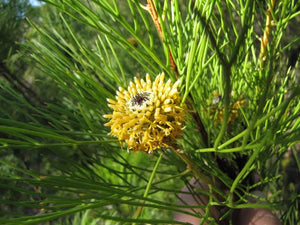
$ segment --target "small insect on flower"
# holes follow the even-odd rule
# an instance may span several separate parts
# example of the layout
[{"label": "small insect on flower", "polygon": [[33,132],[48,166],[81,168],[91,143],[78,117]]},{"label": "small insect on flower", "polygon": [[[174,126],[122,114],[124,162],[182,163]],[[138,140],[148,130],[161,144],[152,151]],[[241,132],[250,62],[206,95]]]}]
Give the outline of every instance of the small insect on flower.
[{"label": "small insect on flower", "polygon": [[135,151],[145,151],[149,153],[163,146],[168,147],[171,142],[180,137],[182,131],[185,118],[185,112],[184,108],[180,106],[181,98],[177,89],[180,83],[179,79],[173,86],[170,79],[164,84],[164,73],[160,73],[152,83],[149,73],[146,76],[146,80],[134,78],[134,82],[131,82],[126,90],[120,87],[116,94],[116,100],[108,99],[108,106],[113,109],[112,115],[111,113],[103,116],[111,120],[104,125],[111,127],[110,135],[116,136],[121,142],[125,141],[128,150],[132,149]]}]

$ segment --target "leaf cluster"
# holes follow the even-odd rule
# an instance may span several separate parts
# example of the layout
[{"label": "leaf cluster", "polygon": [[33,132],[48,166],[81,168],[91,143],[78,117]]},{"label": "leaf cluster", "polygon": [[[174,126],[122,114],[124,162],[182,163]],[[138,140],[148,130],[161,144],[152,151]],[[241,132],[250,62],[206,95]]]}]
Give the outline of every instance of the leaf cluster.
[{"label": "leaf cluster", "polygon": [[[273,1],[230,0],[150,1],[156,14],[147,9],[145,1],[129,0],[125,1],[109,0],[47,0],[41,8],[40,22],[28,20],[32,27],[29,40],[23,44],[23,51],[30,57],[37,72],[34,76],[34,85],[42,101],[38,104],[32,104],[13,88],[2,82],[0,120],[2,167],[5,172],[0,187],[7,195],[2,198],[0,221],[5,224],[36,224],[52,221],[60,222],[79,221],[91,224],[99,222],[153,224],[181,224],[170,217],[175,213],[183,213],[216,223],[232,221],[234,209],[254,207],[269,208],[279,213],[284,224],[296,224],[298,214],[299,182],[290,176],[291,171],[299,174],[299,152],[296,145],[300,140],[299,67],[298,62],[290,65],[287,52],[298,47],[300,39],[286,40],[284,34],[295,21],[300,12],[297,1],[280,1],[273,5]],[[127,153],[116,139],[107,135],[109,129],[103,125],[107,122],[102,115],[110,112],[105,99],[113,98],[118,87],[126,88],[134,76],[143,78],[147,72],[153,77],[163,70],[172,81],[181,79],[182,104],[186,106],[188,114],[184,134],[178,144],[204,175],[211,177],[216,182],[207,190],[203,189],[201,193],[208,198],[208,203],[195,206],[179,203],[182,194],[187,192],[179,190],[184,184],[189,188],[189,181],[194,175],[181,159],[168,149],[150,156],[143,153]],[[250,203],[249,197],[258,197],[253,194],[254,189],[269,194],[259,200],[266,203]],[[227,211],[219,218],[213,218],[210,214],[211,205]],[[198,207],[206,211],[201,215],[192,209]],[[264,23],[270,17],[273,24],[270,28]],[[188,194],[197,195],[192,189]]]}]

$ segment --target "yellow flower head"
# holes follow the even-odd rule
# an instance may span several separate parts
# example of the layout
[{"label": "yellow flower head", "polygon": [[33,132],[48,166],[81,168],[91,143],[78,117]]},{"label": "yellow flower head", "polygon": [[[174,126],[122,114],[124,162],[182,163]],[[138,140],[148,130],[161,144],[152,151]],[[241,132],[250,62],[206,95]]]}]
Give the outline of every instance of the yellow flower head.
[{"label": "yellow flower head", "polygon": [[134,78],[134,84],[132,81],[126,90],[120,87],[116,94],[116,100],[108,99],[109,104],[108,106],[113,109],[113,114],[104,115],[105,119],[109,117],[110,121],[104,125],[112,127],[110,134],[118,137],[119,141],[125,141],[128,149],[132,149],[136,151],[145,151],[150,153],[154,150],[163,146],[168,147],[172,140],[177,139],[182,132],[184,120],[184,109],[180,105],[181,99],[177,88],[179,84],[179,79],[173,86],[170,79],[164,84],[164,73],[160,73],[156,78],[154,82],[151,82],[149,74],[146,75],[146,81]]}]

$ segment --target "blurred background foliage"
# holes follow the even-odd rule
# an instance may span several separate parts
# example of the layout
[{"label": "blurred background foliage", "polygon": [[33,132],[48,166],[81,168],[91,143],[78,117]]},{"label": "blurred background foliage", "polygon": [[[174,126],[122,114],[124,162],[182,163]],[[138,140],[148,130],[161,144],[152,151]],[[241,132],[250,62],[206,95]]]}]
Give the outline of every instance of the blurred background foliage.
[{"label": "blurred background foliage", "polygon": [[[247,8],[248,1],[213,1],[204,5],[205,1],[177,1],[174,7],[169,1],[154,1],[158,14],[165,17],[162,24],[165,40],[163,44],[150,16],[141,6],[147,1],[95,1],[50,0],[34,8],[27,0],[1,0],[0,39],[0,86],[0,123],[1,223],[6,224],[110,224],[135,222],[139,224],[171,224],[173,213],[182,209],[176,204],[181,187],[192,177],[184,163],[175,155],[167,150],[164,154],[127,153],[117,140],[107,135],[110,130],[102,125],[107,121],[101,116],[110,111],[106,103],[106,98],[113,98],[119,85],[125,88],[134,76],[143,78],[146,72],[153,77],[164,70],[174,82],[177,78],[170,65],[169,50],[173,56],[183,83],[181,90],[185,99],[191,102],[192,107],[183,138],[177,142],[197,163],[204,173],[220,179],[225,188],[223,201],[210,200],[220,206],[229,208],[223,219],[224,223],[232,219],[232,209],[248,203],[246,199],[255,188],[265,192],[266,207],[273,209],[285,224],[297,224],[299,212],[299,143],[300,132],[299,109],[299,22],[299,1],[279,1],[278,6],[272,13],[283,25],[271,33],[273,40],[268,48],[266,67],[261,70],[259,63],[260,38],[263,34],[265,23],[265,12],[271,1],[254,1],[252,9]],[[231,100],[228,126],[222,138],[226,151],[217,153],[213,148],[224,123],[224,99],[227,93]],[[221,75],[224,71],[218,51],[228,59],[228,65],[232,59],[231,89],[229,93]],[[201,117],[207,137],[200,135],[192,113]],[[248,131],[250,138],[245,146],[243,142]],[[239,37],[241,36],[241,47],[237,49]],[[139,206],[143,206],[142,214],[138,214]],[[244,36],[239,34],[246,28]],[[148,180],[155,175],[154,182]],[[207,24],[203,18],[212,22]],[[227,197],[234,193],[234,198]],[[213,38],[217,43],[211,44]]]}]

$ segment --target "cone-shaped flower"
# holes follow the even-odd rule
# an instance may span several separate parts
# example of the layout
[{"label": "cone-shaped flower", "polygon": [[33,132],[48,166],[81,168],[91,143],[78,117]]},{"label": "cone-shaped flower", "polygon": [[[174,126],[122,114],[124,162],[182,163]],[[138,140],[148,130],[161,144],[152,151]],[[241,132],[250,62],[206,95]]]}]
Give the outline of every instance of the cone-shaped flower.
[{"label": "cone-shaped flower", "polygon": [[185,117],[184,114],[184,110],[180,105],[181,99],[177,88],[179,84],[179,79],[173,86],[170,79],[164,84],[164,73],[160,73],[156,78],[154,82],[151,82],[149,74],[146,75],[146,81],[134,78],[134,84],[132,81],[127,89],[119,88],[116,94],[116,100],[108,99],[109,104],[108,106],[113,109],[113,114],[104,115],[105,119],[109,117],[110,121],[104,125],[112,127],[110,134],[117,137],[121,142],[125,141],[128,149],[132,149],[136,151],[145,151],[150,153],[154,150],[163,146],[168,147],[173,140],[178,138],[182,132]]}]

